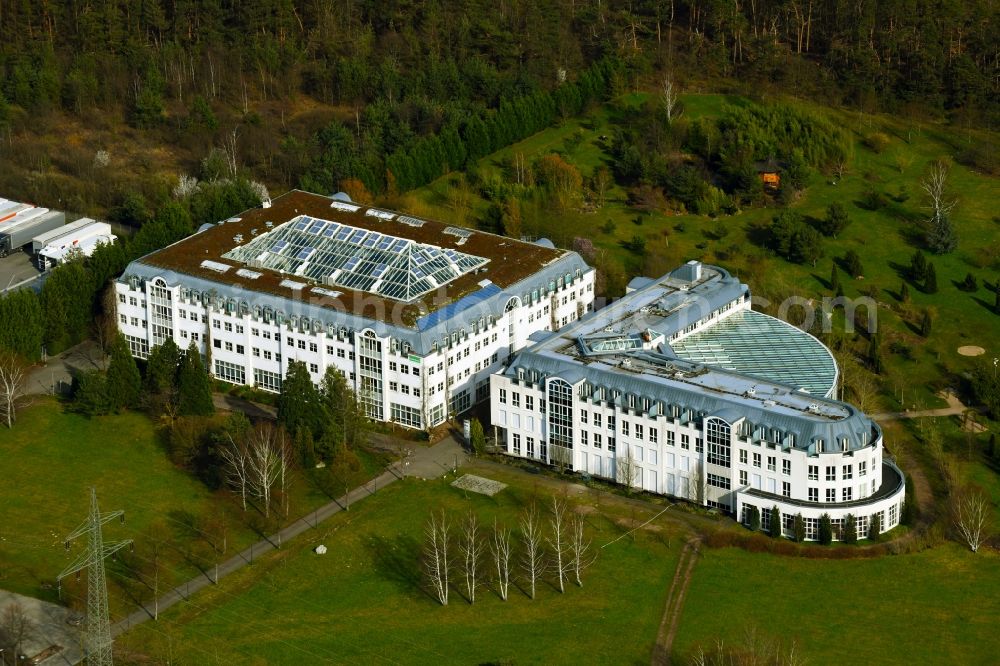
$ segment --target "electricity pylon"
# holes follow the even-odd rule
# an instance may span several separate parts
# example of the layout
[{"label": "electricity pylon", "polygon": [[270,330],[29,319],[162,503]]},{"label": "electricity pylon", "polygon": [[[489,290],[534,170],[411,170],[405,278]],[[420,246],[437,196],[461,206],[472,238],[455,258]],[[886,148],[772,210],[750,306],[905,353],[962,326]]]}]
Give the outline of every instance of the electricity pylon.
[{"label": "electricity pylon", "polygon": [[88,587],[87,626],[85,647],[88,666],[112,666],[112,645],[104,561],[109,556],[133,542],[129,540],[105,544],[102,535],[102,525],[118,517],[124,524],[124,512],[119,510],[100,514],[95,488],[91,488],[90,512],[86,521],[66,537],[65,544],[68,551],[71,541],[85,534],[88,539],[87,549],[57,577],[60,582],[65,577],[87,568]]}]

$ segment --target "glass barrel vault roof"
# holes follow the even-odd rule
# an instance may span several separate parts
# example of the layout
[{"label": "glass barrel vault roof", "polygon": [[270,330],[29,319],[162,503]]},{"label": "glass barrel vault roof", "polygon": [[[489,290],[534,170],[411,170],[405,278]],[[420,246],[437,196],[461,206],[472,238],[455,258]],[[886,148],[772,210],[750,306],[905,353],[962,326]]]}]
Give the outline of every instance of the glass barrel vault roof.
[{"label": "glass barrel vault roof", "polygon": [[790,385],[818,396],[831,397],[836,387],[838,371],[831,353],[813,336],[785,322],[762,313],[747,310],[734,314],[714,326],[670,344],[673,353],[682,359],[735,371],[746,375]]},{"label": "glass barrel vault roof", "polygon": [[319,283],[373,293],[392,299],[408,302],[488,263],[488,259],[410,240],[307,216],[299,216],[225,253],[224,257],[250,266],[301,276]]}]

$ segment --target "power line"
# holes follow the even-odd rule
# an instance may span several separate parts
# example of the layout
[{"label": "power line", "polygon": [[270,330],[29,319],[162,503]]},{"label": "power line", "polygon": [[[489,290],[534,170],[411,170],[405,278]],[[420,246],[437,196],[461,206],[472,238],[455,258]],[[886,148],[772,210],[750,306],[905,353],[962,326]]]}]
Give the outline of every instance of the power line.
[{"label": "power line", "polygon": [[88,548],[56,578],[60,583],[63,578],[87,568],[88,581],[86,654],[88,666],[112,666],[112,644],[104,559],[133,542],[128,540],[104,544],[101,526],[117,517],[124,523],[124,511],[118,510],[102,514],[99,509],[95,487],[91,489],[90,511],[87,519],[79,527],[66,537],[65,546],[68,551],[71,541],[87,534]]}]

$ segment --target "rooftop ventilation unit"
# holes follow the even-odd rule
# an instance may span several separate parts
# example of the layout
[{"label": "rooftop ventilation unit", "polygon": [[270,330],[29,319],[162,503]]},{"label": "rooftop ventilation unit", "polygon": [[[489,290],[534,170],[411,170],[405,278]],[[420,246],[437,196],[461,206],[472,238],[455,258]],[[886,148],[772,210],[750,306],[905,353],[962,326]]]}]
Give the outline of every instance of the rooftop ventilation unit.
[{"label": "rooftop ventilation unit", "polygon": [[273,228],[274,224],[272,221],[267,221],[266,220],[265,225],[268,229]]},{"label": "rooftop ventilation unit", "polygon": [[244,238],[242,234],[238,234],[233,237],[234,242],[238,244],[242,243]]}]

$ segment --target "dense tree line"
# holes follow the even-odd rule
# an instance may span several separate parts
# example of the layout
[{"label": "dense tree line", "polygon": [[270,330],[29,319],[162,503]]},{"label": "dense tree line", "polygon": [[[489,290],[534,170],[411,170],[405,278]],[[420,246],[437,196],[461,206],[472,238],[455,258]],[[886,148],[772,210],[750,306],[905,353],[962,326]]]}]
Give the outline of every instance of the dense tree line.
[{"label": "dense tree line", "polygon": [[39,293],[25,289],[0,297],[0,345],[31,361],[39,359],[44,346],[47,354],[56,354],[93,335],[108,348],[116,330],[113,302],[107,302],[109,282],[122,272],[130,261],[170,244],[192,233],[200,224],[216,222],[260,203],[260,194],[244,180],[211,183],[185,199],[165,204],[154,216],[137,197],[132,197],[118,214],[121,221],[142,225],[132,237],[119,239],[118,243],[98,246],[91,257],[73,259],[55,268],[48,277]]},{"label": "dense tree line", "polygon": [[[980,0],[924,5],[898,1],[847,4],[839,0],[734,4],[687,0],[642,0],[638,2],[494,3],[483,0],[441,0],[424,3],[327,3],[314,0],[151,0],[138,3],[118,0],[98,4],[67,2],[26,3],[7,0],[2,4],[0,63],[7,102],[30,110],[110,108],[123,104],[135,124],[154,122],[162,115],[164,99],[191,100],[200,95],[240,100],[251,87],[256,95],[280,96],[301,90],[323,100],[354,106],[385,99],[392,104],[414,100],[471,100],[495,108],[507,93],[556,80],[558,69],[578,70],[610,53],[628,57],[637,71],[663,65],[757,82],[785,82],[821,89],[830,97],[897,106],[917,102],[934,109],[975,109],[995,111],[997,8]],[[417,126],[421,105],[414,101],[410,113]]]}]

